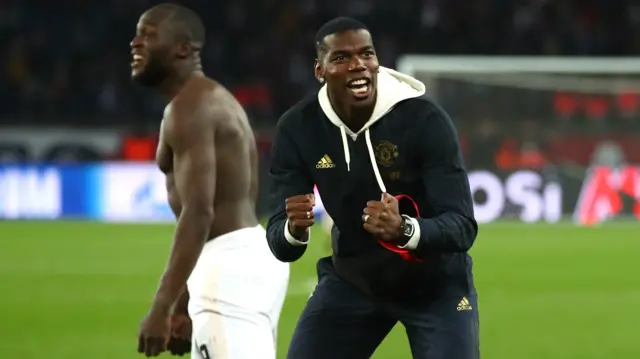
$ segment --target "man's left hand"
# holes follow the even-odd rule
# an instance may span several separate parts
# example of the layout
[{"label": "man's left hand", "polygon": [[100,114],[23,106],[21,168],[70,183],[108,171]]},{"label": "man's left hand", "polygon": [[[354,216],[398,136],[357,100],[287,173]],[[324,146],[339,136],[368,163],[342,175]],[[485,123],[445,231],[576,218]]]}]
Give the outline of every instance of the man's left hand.
[{"label": "man's left hand", "polygon": [[174,313],[171,318],[171,337],[167,345],[167,350],[173,355],[182,356],[191,352],[192,344],[192,323],[190,317],[185,313]]},{"label": "man's left hand", "polygon": [[402,226],[402,218],[399,212],[398,200],[393,196],[387,193],[383,193],[382,197],[382,201],[371,201],[367,202],[367,206],[363,211],[362,219],[364,223],[363,226],[365,230],[372,234],[378,239],[387,242],[394,241],[401,237],[402,233],[401,224]]},{"label": "man's left hand", "polygon": [[169,311],[151,309],[151,310],[143,320],[140,329],[138,341],[138,352],[143,353],[148,357],[154,357],[166,351],[170,335],[171,317]]}]

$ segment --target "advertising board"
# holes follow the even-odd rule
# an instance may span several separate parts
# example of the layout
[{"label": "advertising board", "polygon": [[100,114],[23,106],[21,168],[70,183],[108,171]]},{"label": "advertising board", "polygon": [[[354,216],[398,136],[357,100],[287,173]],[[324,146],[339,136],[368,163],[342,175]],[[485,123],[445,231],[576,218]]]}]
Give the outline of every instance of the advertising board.
[{"label": "advertising board", "polygon": [[[153,163],[107,163],[94,165],[44,166],[0,166],[0,219],[55,219],[60,218],[126,222],[154,222],[175,221],[168,203],[164,176]],[[557,222],[562,218],[564,201],[561,182],[537,172],[525,170],[499,174],[481,170],[469,172],[470,186],[473,194],[476,219],[482,224],[505,218],[516,219],[525,222]],[[321,217],[324,212],[320,195],[316,192],[316,214]]]}]

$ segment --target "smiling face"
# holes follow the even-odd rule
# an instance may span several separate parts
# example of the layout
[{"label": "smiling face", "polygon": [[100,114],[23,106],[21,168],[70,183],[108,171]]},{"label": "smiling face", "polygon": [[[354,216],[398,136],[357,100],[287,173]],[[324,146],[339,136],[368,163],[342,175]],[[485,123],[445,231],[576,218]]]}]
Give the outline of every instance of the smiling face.
[{"label": "smiling face", "polygon": [[372,106],[375,102],[377,87],[377,76],[379,65],[370,33],[365,29],[348,30],[330,35],[324,38],[315,67],[316,78],[326,80],[328,91],[332,99],[345,105],[361,107]]},{"label": "smiling face", "polygon": [[158,85],[168,77],[172,70],[173,63],[176,56],[175,50],[176,46],[175,39],[172,35],[171,30],[165,15],[157,11],[152,10],[144,13],[140,18],[137,26],[136,35],[133,39],[130,44],[132,51],[131,75],[133,80],[140,85],[153,87]]}]

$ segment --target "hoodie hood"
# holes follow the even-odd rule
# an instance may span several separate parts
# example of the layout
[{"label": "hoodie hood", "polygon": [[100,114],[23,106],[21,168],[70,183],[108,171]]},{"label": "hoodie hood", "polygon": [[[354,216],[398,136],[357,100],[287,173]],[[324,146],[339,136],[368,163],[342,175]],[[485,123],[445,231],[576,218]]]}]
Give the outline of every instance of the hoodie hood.
[{"label": "hoodie hood", "polygon": [[374,173],[379,186],[382,192],[386,192],[386,187],[383,182],[375,158],[375,153],[370,139],[369,128],[376,122],[393,109],[395,105],[404,100],[419,97],[425,94],[425,85],[421,82],[414,78],[391,69],[383,67],[379,67],[379,71],[377,75],[377,94],[375,106],[371,117],[358,132],[355,133],[348,128],[335,112],[330,102],[327,92],[327,86],[325,85],[321,88],[318,94],[318,101],[324,113],[331,122],[340,129],[346,163],[348,171],[350,171],[350,153],[347,135],[355,141],[360,134],[364,132],[368,151]]}]

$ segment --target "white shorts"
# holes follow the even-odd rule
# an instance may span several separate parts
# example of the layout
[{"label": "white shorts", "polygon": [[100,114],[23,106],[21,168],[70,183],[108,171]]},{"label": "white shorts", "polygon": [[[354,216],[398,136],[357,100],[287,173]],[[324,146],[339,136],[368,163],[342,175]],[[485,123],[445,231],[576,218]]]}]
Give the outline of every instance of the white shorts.
[{"label": "white shorts", "polygon": [[193,359],[276,359],[277,325],[287,290],[289,277],[289,264],[278,261],[269,250],[264,227],[258,226],[251,228],[246,228],[225,234],[206,243],[202,253],[187,283],[190,296],[189,312],[193,325]]}]

